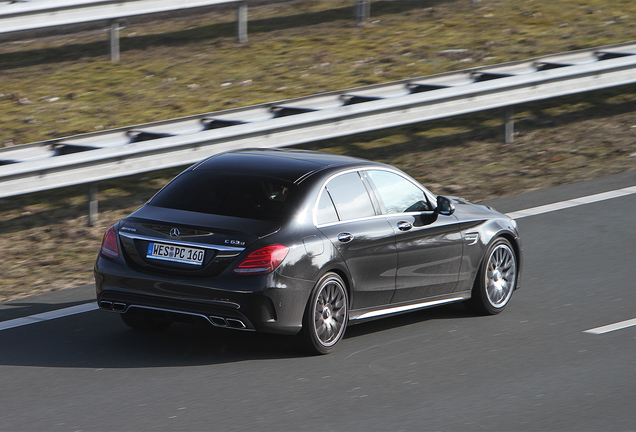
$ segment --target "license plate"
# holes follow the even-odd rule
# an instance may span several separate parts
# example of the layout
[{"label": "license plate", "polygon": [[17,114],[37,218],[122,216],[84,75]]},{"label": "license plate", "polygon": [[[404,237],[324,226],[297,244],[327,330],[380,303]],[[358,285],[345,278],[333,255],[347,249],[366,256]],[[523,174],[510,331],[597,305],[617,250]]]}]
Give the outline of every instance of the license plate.
[{"label": "license plate", "polygon": [[157,243],[149,243],[147,253],[147,258],[197,265],[202,265],[205,253],[205,250],[193,248]]}]

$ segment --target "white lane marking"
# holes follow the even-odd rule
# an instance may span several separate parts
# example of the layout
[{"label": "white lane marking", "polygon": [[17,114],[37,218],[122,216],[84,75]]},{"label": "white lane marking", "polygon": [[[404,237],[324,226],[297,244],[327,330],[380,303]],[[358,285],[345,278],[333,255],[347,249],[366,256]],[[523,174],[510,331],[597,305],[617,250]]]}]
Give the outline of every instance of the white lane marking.
[{"label": "white lane marking", "polygon": [[597,194],[574,199],[555,203],[518,211],[506,214],[513,219],[518,219],[522,218],[560,210],[578,206],[630,195],[636,193],[636,186],[616,190]]},{"label": "white lane marking", "polygon": [[35,323],[78,314],[98,309],[98,306],[96,302],[83,304],[61,309],[24,317],[0,322],[0,331]]},{"label": "white lane marking", "polygon": [[598,335],[622,329],[633,326],[636,326],[636,318],[628,320],[600,327],[591,329],[584,331],[586,333]]},{"label": "white lane marking", "polygon": [[[506,214],[513,219],[517,219],[565,209],[578,206],[602,201],[634,194],[636,193],[636,186],[635,186],[620,189],[569,200],[541,206],[509,213]],[[626,328],[632,326],[636,326],[636,319],[632,319],[621,322],[583,331],[586,333],[598,335]]]},{"label": "white lane marking", "polygon": [[[636,193],[636,186],[625,188],[560,202],[509,213],[506,215],[514,219],[517,219],[560,210],[581,205],[597,202],[614,198],[630,195]],[[57,318],[64,317],[98,309],[96,302],[44,313],[6,321],[0,322],[0,331]],[[634,321],[635,322],[626,326],[636,325],[636,320],[625,321],[628,322]],[[593,329],[585,332],[592,333],[599,329]]]}]

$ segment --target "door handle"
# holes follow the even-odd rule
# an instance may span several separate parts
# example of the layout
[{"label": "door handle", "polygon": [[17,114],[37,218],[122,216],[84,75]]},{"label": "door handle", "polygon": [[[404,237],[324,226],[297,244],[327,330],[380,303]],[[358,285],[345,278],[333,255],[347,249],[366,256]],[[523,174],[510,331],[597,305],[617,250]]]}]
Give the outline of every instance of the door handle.
[{"label": "door handle", "polygon": [[412,229],[413,225],[409,222],[403,221],[401,221],[397,223],[397,225],[398,229],[402,231],[407,231],[411,229]]},{"label": "door handle", "polygon": [[343,243],[347,243],[353,240],[354,236],[352,234],[348,233],[340,233],[337,238],[338,238],[339,241]]}]

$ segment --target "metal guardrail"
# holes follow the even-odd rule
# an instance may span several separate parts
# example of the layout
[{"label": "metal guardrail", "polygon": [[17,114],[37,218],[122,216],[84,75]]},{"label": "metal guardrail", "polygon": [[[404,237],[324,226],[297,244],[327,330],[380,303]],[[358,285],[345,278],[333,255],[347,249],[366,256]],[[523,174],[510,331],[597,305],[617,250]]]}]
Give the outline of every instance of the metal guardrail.
[{"label": "metal guardrail", "polygon": [[[138,16],[172,11],[205,7],[229,3],[237,3],[237,37],[240,42],[246,42],[248,38],[247,30],[248,24],[248,11],[247,0],[91,0],[18,0],[10,4],[0,5],[0,34],[5,34],[90,23],[95,22],[107,22],[109,26],[110,56],[111,61],[119,61],[119,32],[122,19]],[[369,19],[370,11],[370,0],[356,0],[356,25],[362,25]]]},{"label": "metal guardrail", "polygon": [[171,11],[204,7],[230,3],[238,4],[237,17],[238,40],[242,42],[247,41],[247,0],[93,0],[30,0],[0,6],[0,34],[12,33],[96,22],[108,22],[110,27],[110,48],[111,60],[119,60],[119,41],[118,34],[120,27],[120,21],[125,18]]},{"label": "metal guardrail", "polygon": [[625,44],[548,56],[520,62],[496,65],[348,90],[147,124],[0,149],[0,198],[74,185],[92,183],[119,177],[190,164],[222,151],[247,147],[271,148],[298,144],[502,107],[507,109],[518,104],[632,83],[636,83],[636,42]]}]

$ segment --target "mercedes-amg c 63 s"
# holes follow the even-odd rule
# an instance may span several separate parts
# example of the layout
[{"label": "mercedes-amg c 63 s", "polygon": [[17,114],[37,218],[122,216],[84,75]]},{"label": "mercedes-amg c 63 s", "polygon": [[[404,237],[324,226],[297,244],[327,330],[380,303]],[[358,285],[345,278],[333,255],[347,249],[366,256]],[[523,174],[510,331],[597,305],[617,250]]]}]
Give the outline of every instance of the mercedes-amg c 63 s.
[{"label": "mercedes-amg c 63 s", "polygon": [[315,353],[329,353],[342,338],[348,324],[452,302],[464,302],[469,309],[484,314],[497,314],[507,305],[518,286],[522,260],[522,249],[515,221],[489,207],[472,204],[462,199],[434,195],[406,174],[391,166],[354,158],[316,152],[253,149],[228,152],[208,158],[181,173],[139,209],[106,231],[94,269],[99,308],[119,313],[126,324],[137,329],[164,330],[174,321],[200,321],[217,327],[295,335],[308,350]]}]

